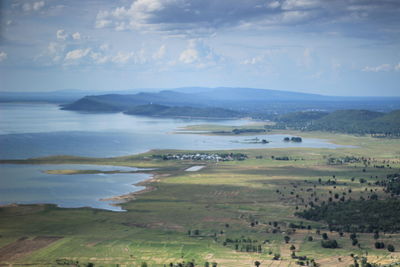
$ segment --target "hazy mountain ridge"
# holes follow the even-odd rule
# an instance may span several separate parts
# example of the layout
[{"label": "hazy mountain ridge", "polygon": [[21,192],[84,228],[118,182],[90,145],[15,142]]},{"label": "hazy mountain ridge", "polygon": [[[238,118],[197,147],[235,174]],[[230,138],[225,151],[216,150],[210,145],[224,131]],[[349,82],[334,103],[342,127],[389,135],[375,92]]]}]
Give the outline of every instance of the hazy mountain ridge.
[{"label": "hazy mountain ridge", "polygon": [[188,106],[202,108],[206,107],[221,108],[233,110],[246,114],[252,113],[253,117],[266,118],[272,114],[277,113],[283,114],[295,111],[308,110],[319,110],[332,111],[342,109],[365,109],[387,111],[400,108],[400,98],[374,97],[348,97],[328,96],[313,94],[308,94],[295,92],[247,88],[229,88],[225,87],[217,88],[207,88],[192,87],[167,90],[156,92],[142,92],[135,94],[110,94],[91,96],[86,96],[84,101],[79,100],[70,104],[64,105],[64,109],[73,110],[96,110],[95,106],[98,105],[97,111],[101,111],[103,105],[106,112],[115,109],[115,111],[125,111],[139,105],[156,104],[170,106]]}]

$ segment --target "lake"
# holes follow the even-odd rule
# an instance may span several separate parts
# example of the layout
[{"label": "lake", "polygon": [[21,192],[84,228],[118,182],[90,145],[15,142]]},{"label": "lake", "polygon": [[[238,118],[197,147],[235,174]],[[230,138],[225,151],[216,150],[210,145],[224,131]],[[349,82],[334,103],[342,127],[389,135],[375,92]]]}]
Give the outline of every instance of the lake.
[{"label": "lake", "polygon": [[[245,120],[197,120],[156,118],[126,115],[121,113],[94,114],[60,110],[58,106],[53,104],[0,103],[0,159],[21,159],[53,155],[70,155],[100,157],[120,156],[141,153],[153,149],[208,150],[219,150],[253,148],[273,148],[296,147],[329,148],[333,149],[342,146],[333,144],[321,139],[303,139],[303,143],[283,142],[283,135],[225,136],[211,136],[196,134],[173,134],[177,129],[188,125],[203,124],[243,125],[250,122]],[[131,185],[149,178],[149,174],[115,174],[53,175],[42,173],[48,169],[72,169],[83,168],[104,170],[111,166],[57,165],[7,165],[0,165],[0,204],[19,203],[53,203],[63,207],[81,207],[86,206],[114,210],[121,208],[112,206],[107,202],[99,201],[99,199],[113,196],[117,196],[141,189]],[[246,143],[246,139],[257,138],[270,140],[269,144],[251,143]],[[119,171],[125,167],[117,167]]]},{"label": "lake", "polygon": [[[120,156],[141,153],[153,149],[211,150],[258,148],[310,147],[319,148],[336,148],[341,146],[319,139],[304,139],[302,143],[282,142],[284,135],[277,135],[231,136],[211,136],[195,134],[171,134],[176,130],[187,125],[210,123],[226,125],[243,125],[249,122],[245,120],[214,120],[210,121],[200,120],[174,119],[156,118],[126,115],[121,113],[95,114],[60,110],[57,105],[49,104],[17,104],[1,103],[0,108],[0,159],[19,159],[55,155],[70,155],[100,157]],[[241,141],[255,137],[268,139],[270,144],[246,144]]]},{"label": "lake", "polygon": [[143,187],[132,185],[150,178],[151,174],[135,173],[97,174],[84,174],[64,175],[48,174],[43,172],[47,170],[73,169],[84,170],[97,170],[108,171],[112,170],[129,171],[139,170],[135,168],[95,165],[50,165],[0,164],[0,171],[1,175],[0,184],[0,205],[13,203],[24,204],[41,204],[45,203],[58,205],[60,207],[76,208],[77,207],[88,207],[118,211],[122,211],[121,207],[110,205],[113,201],[100,201],[100,199],[127,194],[136,191],[143,189]]}]

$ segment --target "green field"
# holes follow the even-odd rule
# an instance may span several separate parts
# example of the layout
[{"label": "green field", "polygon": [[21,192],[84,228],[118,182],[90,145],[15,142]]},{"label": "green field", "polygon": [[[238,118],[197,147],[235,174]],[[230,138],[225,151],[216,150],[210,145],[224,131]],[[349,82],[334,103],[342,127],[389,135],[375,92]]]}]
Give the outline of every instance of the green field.
[{"label": "green field", "polygon": [[[360,247],[352,245],[348,232],[341,236],[336,232],[330,232],[324,222],[308,221],[295,216],[296,207],[301,210],[318,195],[318,202],[327,201],[330,195],[337,193],[342,195],[350,189],[352,198],[367,197],[372,188],[382,198],[388,197],[381,187],[359,183],[359,178],[363,178],[370,182],[385,178],[387,174],[400,171],[400,140],[314,132],[306,133],[279,131],[283,133],[330,140],[334,143],[357,146],[353,148],[327,149],[293,148],[277,149],[261,149],[228,151],[248,154],[248,159],[243,161],[207,162],[155,159],[150,155],[176,153],[183,151],[154,151],[134,156],[102,159],[61,156],[10,162],[14,163],[51,164],[69,163],[104,164],[153,168],[154,178],[146,183],[152,190],[135,196],[133,200],[120,204],[127,212],[115,212],[85,208],[75,209],[64,209],[49,205],[31,205],[0,207],[0,251],[22,237],[32,240],[30,248],[26,245],[0,256],[0,263],[18,265],[48,266],[85,264],[92,263],[96,266],[140,266],[144,261],[150,266],[167,266],[171,263],[195,261],[196,266],[205,266],[205,262],[215,262],[220,266],[254,266],[254,261],[259,260],[262,266],[297,266],[298,259],[292,259],[290,247],[294,244],[296,255],[315,260],[321,266],[348,266],[353,262],[350,253],[361,256],[368,254],[368,261],[384,264],[400,261],[400,236],[396,233],[381,233],[379,240],[393,244],[397,250],[392,253],[385,249],[374,249],[373,233],[358,233]],[[342,158],[346,156],[371,158],[372,165],[366,167],[360,162],[329,165],[328,158]],[[340,245],[338,249],[321,248],[322,235],[316,233],[316,229],[336,239]],[[61,237],[43,248],[35,249],[35,237]],[[198,164],[207,166],[196,172],[184,172],[186,168]],[[337,182],[336,186],[318,183],[319,179],[326,181],[334,177]],[[303,225],[305,229],[295,229],[290,224]],[[207,130],[207,127],[195,127],[190,130]],[[274,254],[280,254],[280,260],[273,260]],[[387,167],[383,168],[372,167],[381,163]],[[287,244],[283,239],[286,235],[291,237]],[[290,160],[275,160],[287,156]],[[66,169],[65,174],[74,175]],[[308,241],[309,236],[313,236],[313,241]]]}]

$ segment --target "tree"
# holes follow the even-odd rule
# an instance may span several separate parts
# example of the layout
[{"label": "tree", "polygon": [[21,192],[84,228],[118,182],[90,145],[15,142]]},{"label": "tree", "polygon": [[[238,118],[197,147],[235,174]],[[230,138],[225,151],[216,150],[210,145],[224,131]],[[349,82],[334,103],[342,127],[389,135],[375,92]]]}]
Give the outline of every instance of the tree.
[{"label": "tree", "polygon": [[321,246],[324,248],[338,248],[338,244],[336,240],[322,240],[321,242]]},{"label": "tree", "polygon": [[284,236],[284,239],[287,244],[290,240],[290,237],[288,236]]},{"label": "tree", "polygon": [[395,250],[394,246],[391,244],[390,243],[387,247],[387,250],[390,252],[394,252]]},{"label": "tree", "polygon": [[323,239],[326,240],[328,239],[328,237],[327,233],[323,233],[322,236]]},{"label": "tree", "polygon": [[383,249],[385,246],[386,245],[382,242],[375,242],[375,248],[378,249]]},{"label": "tree", "polygon": [[147,263],[146,262],[142,262],[141,265],[141,267],[148,267]]},{"label": "tree", "polygon": [[293,251],[297,248],[292,244],[290,247],[290,250]]},{"label": "tree", "polygon": [[261,264],[261,262],[257,261],[255,261],[254,264],[256,267],[259,267]]},{"label": "tree", "polygon": [[309,242],[313,241],[313,237],[312,236],[308,236],[308,241],[311,241]]}]

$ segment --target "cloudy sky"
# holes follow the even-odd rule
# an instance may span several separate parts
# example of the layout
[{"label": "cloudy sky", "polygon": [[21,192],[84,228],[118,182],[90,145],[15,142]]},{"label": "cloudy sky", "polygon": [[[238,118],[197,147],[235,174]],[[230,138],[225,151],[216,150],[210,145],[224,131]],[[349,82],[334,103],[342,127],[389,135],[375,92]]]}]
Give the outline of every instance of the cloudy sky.
[{"label": "cloudy sky", "polygon": [[335,95],[400,95],[400,0],[155,0],[122,0],[118,1],[96,0],[75,1],[53,0],[0,0],[1,5],[0,48],[0,91],[47,91],[73,88],[89,90],[119,90],[141,88],[171,88],[189,86],[200,86],[215,87],[219,86],[264,88]]}]

